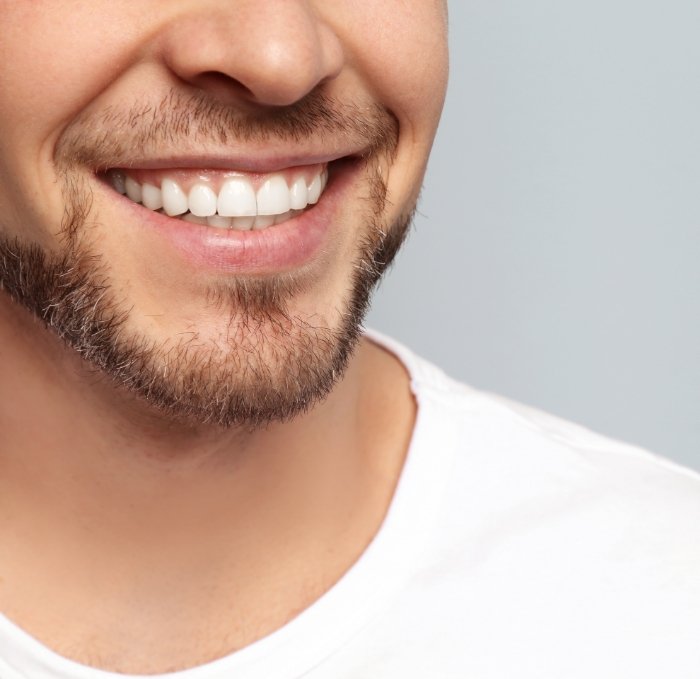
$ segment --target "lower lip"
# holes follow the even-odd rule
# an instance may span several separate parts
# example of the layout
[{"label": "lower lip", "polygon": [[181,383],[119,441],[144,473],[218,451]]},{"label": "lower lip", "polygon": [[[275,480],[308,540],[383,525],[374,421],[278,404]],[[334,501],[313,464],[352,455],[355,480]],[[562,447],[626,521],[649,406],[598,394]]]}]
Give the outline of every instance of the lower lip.
[{"label": "lower lip", "polygon": [[223,273],[269,274],[292,270],[306,265],[325,249],[324,244],[329,240],[344,190],[349,180],[347,165],[342,171],[331,178],[318,203],[288,221],[259,230],[241,231],[211,227],[191,223],[150,210],[118,194],[114,193],[133,213],[137,222],[171,247],[187,262],[198,269],[204,268]]}]

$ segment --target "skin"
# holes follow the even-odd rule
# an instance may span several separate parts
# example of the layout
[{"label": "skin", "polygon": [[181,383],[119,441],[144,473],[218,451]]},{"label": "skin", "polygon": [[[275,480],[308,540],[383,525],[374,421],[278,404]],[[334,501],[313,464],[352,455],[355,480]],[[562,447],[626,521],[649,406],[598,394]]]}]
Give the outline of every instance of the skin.
[{"label": "skin", "polygon": [[[156,413],[137,397],[113,386],[25,310],[0,291],[0,611],[56,651],[86,664],[124,673],[157,673],[195,666],[243,647],[285,624],[338,581],[375,536],[392,497],[410,439],[416,411],[405,372],[394,356],[363,339],[328,397],[292,419],[252,430],[182,423]],[[437,0],[237,0],[225,3],[203,0],[15,2],[0,0],[0,23],[13,29],[0,34],[0,230],[56,254],[66,247],[61,222],[65,206],[54,160],[57,142],[76,119],[137,101],[159,103],[169,91],[197,92],[249,114],[288,107],[317,90],[341,102],[379,104],[398,121],[398,147],[379,164],[388,190],[379,220],[390,226],[414,207],[442,106],[447,71],[445,3]],[[179,260],[127,235],[119,209],[106,193],[94,194],[99,223],[88,234],[91,246],[110,266],[110,286],[129,304],[131,330],[162,342],[196,326],[205,341],[222,335],[224,319],[209,308],[200,290],[212,273],[185,270]],[[357,207],[368,193],[368,175],[358,172],[344,200],[329,255],[316,263],[312,282],[289,301],[294,314],[322,319],[330,328],[338,325],[360,239],[372,226]],[[231,141],[233,150],[251,157],[269,152],[264,142]],[[341,147],[343,141],[330,135],[322,139],[323,151]],[[312,139],[296,143],[293,152],[311,152]],[[85,169],[88,182],[98,181]]]}]

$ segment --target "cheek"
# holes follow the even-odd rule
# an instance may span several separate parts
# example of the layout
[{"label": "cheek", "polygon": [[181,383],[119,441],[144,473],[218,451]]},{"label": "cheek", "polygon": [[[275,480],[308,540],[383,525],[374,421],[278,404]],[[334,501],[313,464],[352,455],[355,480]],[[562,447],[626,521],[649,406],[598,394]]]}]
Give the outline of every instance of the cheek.
[{"label": "cheek", "polygon": [[327,6],[329,21],[333,10],[334,27],[343,40],[349,66],[356,72],[363,87],[369,88],[374,98],[389,109],[398,119],[400,130],[398,154],[388,176],[389,187],[388,204],[395,206],[390,217],[395,218],[412,207],[417,199],[427,161],[442,110],[447,82],[448,60],[445,4],[440,0],[366,0],[353,3],[331,3]]},{"label": "cheek", "polygon": [[404,117],[414,125],[436,126],[443,104],[447,80],[447,55],[446,42],[438,32],[423,34],[410,33],[409,29],[414,27],[399,23],[395,31],[404,38],[392,42],[388,36],[377,46],[374,78],[380,89],[380,96],[385,99],[399,117]]},{"label": "cheek", "polygon": [[404,127],[409,126],[421,137],[427,133],[431,138],[438,121],[444,99],[447,80],[447,33],[445,4],[440,0],[365,0],[364,2],[342,3],[343,8],[337,10],[336,27],[342,34],[354,66],[361,74],[365,83],[373,88],[375,97],[394,112]]},{"label": "cheek", "polygon": [[[129,54],[126,48],[128,18],[122,11],[123,2],[90,2],[74,0],[21,2],[0,0],[0,57],[4,66],[0,69],[0,126],[25,148],[40,143],[73,117],[128,65]],[[3,30],[10,25],[12,30]]]},{"label": "cheek", "polygon": [[128,56],[121,2],[92,2],[73,0],[35,0],[31,1],[0,0],[0,97],[0,203],[14,207],[3,222],[13,222],[24,233],[35,231],[38,239],[44,230],[34,225],[47,224],[55,232],[60,224],[63,200],[54,176],[52,158],[55,143],[63,128],[118,75],[127,63]]}]

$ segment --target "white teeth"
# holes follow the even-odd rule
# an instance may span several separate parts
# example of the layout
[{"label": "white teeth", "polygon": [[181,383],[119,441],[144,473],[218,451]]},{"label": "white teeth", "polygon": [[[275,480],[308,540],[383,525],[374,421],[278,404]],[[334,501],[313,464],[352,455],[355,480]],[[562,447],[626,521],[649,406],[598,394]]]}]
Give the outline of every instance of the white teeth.
[{"label": "white teeth", "polygon": [[171,179],[163,179],[160,188],[148,183],[140,184],[120,170],[112,170],[106,176],[116,191],[126,194],[132,201],[142,203],[146,208],[175,217],[179,216],[186,221],[217,228],[242,230],[263,229],[292,219],[307,207],[318,202],[327,182],[328,174],[325,168],[312,178],[308,187],[304,176],[297,176],[289,187],[282,173],[268,176],[256,193],[252,183],[247,178],[239,177],[228,178],[223,184],[217,196],[211,186],[201,182],[194,184],[187,195],[177,182]]},{"label": "white teeth", "polygon": [[182,190],[177,183],[169,179],[164,179],[161,185],[163,204],[163,208],[167,215],[171,216],[175,216],[183,214],[188,211],[188,200],[186,195]]},{"label": "white teeth", "polygon": [[142,199],[142,192],[141,185],[131,178],[127,176],[125,180],[125,188],[126,194],[133,202],[140,203]]},{"label": "white teeth", "polygon": [[291,210],[287,212],[282,214],[280,214],[275,216],[274,224],[276,225],[284,222],[288,220],[293,216],[293,212]]},{"label": "white teeth", "polygon": [[181,219],[188,222],[203,225],[207,225],[207,218],[198,217],[188,212],[188,213],[182,216]]},{"label": "white teeth", "polygon": [[303,177],[299,177],[294,182],[290,190],[290,207],[295,210],[302,209],[306,207],[308,203],[308,190],[305,179]]},{"label": "white teeth", "polygon": [[290,198],[288,186],[284,178],[280,175],[274,175],[266,180],[257,192],[257,212],[259,216],[266,215],[276,215],[284,213],[290,209]]},{"label": "white teeth", "polygon": [[308,204],[316,204],[320,198],[322,190],[322,184],[320,175],[316,175],[312,181],[308,188]]},{"label": "white teeth", "polygon": [[145,207],[152,210],[157,210],[163,207],[161,190],[157,187],[147,183],[142,186],[142,202]]},{"label": "white teeth", "polygon": [[192,214],[202,217],[209,217],[217,214],[217,196],[211,188],[203,184],[195,184],[190,190],[188,198],[189,209]]},{"label": "white teeth", "polygon": [[217,211],[219,215],[230,217],[254,217],[257,213],[256,198],[254,190],[250,182],[243,179],[230,179],[225,182],[219,193],[217,205]]},{"label": "white teeth", "polygon": [[263,229],[274,224],[275,219],[275,215],[260,215],[255,218],[253,229]]},{"label": "white teeth", "polygon": [[217,215],[207,216],[206,221],[209,226],[220,228],[231,228],[232,217],[224,217]]},{"label": "white teeth", "polygon": [[235,217],[231,218],[232,224],[232,228],[238,230],[249,230],[252,228],[256,218],[252,216],[245,217]]}]

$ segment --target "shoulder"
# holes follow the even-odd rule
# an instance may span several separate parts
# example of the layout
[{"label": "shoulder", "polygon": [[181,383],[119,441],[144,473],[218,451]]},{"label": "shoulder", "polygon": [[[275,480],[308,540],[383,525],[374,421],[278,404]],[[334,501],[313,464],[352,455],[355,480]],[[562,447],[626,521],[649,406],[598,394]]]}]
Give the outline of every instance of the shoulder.
[{"label": "shoulder", "polygon": [[419,408],[419,414],[411,454],[416,456],[436,454],[428,449],[449,449],[450,470],[445,479],[443,519],[465,535],[471,530],[492,530],[497,521],[501,528],[493,532],[492,539],[565,526],[567,534],[580,545],[588,540],[602,550],[606,539],[620,546],[623,541],[629,557],[637,551],[671,557],[675,552],[700,558],[700,532],[696,527],[700,514],[700,474],[646,450],[602,435],[574,423],[497,395],[483,392],[449,378],[441,370],[399,344],[375,333],[374,337],[399,356],[408,369]]},{"label": "shoulder", "polygon": [[[522,676],[679,676],[693,676],[699,660],[695,635],[700,623],[700,475],[652,453],[595,433],[583,427],[538,410],[455,382],[429,363],[406,353],[401,356],[412,374],[419,415],[406,469],[429,478],[435,465],[442,465],[437,495],[440,499],[413,591],[400,603],[408,608],[420,600],[425,620],[451,619],[455,623],[447,631],[438,625],[435,632],[473,640],[470,652],[457,658],[458,666],[473,668],[479,676],[505,676],[516,664]],[[498,653],[504,641],[512,651],[514,666]],[[405,635],[434,633],[417,622]]]}]

